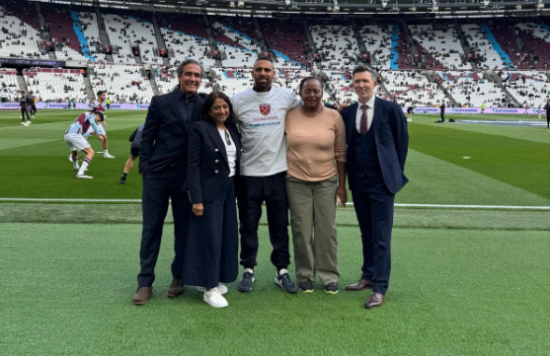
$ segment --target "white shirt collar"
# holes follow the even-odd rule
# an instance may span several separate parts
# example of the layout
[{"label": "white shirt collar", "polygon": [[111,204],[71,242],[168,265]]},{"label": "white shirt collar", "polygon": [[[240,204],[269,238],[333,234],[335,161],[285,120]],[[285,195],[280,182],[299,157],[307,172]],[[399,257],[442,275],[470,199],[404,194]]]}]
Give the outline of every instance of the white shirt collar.
[{"label": "white shirt collar", "polygon": [[[366,103],[366,105],[370,108],[374,108],[375,96],[374,94]],[[359,109],[363,104],[358,101]]]}]

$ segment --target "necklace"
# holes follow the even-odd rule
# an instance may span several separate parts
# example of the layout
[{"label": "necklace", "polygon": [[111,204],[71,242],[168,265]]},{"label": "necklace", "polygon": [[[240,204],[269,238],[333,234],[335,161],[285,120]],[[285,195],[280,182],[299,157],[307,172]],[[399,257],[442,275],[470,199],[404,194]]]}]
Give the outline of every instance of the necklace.
[{"label": "necklace", "polygon": [[228,129],[227,129],[223,132],[225,132],[225,138],[228,145],[232,145],[232,144],[229,132],[228,133]]}]

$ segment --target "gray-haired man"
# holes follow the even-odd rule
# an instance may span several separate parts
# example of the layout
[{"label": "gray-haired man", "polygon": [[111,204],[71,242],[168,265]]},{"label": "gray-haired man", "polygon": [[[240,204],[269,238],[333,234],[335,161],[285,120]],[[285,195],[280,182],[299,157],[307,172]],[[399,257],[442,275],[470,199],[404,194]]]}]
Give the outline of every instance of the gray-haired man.
[{"label": "gray-haired man", "polygon": [[203,71],[199,62],[189,59],[180,64],[177,70],[179,86],[170,93],[154,97],[149,106],[141,141],[139,171],[143,178],[142,206],[143,216],[143,225],[140,255],[141,270],[138,276],[138,287],[133,299],[135,305],[145,305],[152,293],[152,287],[155,277],[154,271],[160,248],[164,221],[168,210],[169,203],[171,199],[174,224],[175,246],[175,256],[172,266],[173,280],[167,292],[167,297],[176,297],[184,291],[181,281],[187,224],[190,206],[188,201],[182,190],[187,178],[187,146],[188,130],[192,122],[198,119],[202,108],[203,100],[197,93],[201,83]]}]

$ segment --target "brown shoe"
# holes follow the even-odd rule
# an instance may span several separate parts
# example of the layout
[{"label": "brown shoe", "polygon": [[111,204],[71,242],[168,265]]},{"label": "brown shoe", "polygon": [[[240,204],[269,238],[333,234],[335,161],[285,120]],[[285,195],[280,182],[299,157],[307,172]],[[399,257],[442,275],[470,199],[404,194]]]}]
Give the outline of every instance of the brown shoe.
[{"label": "brown shoe", "polygon": [[176,297],[182,294],[184,290],[180,279],[173,279],[173,280],[167,292],[167,297],[172,298]]},{"label": "brown shoe", "polygon": [[138,287],[133,297],[133,301],[135,305],[143,305],[147,303],[152,294],[152,287]]},{"label": "brown shoe", "polygon": [[361,279],[355,283],[352,284],[347,286],[345,289],[347,291],[359,291],[372,288],[372,284],[371,281]]},{"label": "brown shoe", "polygon": [[378,293],[373,292],[366,302],[365,304],[365,308],[370,309],[376,308],[382,306],[385,300],[385,296],[384,294]]}]

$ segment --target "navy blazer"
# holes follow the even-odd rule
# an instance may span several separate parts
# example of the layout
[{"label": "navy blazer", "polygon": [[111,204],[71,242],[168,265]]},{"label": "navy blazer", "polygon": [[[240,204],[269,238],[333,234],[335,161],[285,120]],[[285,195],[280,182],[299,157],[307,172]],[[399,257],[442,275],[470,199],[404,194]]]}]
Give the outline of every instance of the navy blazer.
[{"label": "navy blazer", "polygon": [[[409,139],[408,134],[407,122],[402,110],[398,104],[376,97],[374,105],[374,115],[370,130],[374,130],[374,136],[377,150],[377,154],[384,182],[388,190],[393,194],[397,193],[409,181],[404,174],[405,161],[407,156]],[[345,108],[340,112],[346,126],[347,160],[346,168],[348,175],[349,188],[352,189],[354,176],[354,165],[352,164],[354,157],[354,150],[352,136],[353,130],[356,130],[356,119],[358,104],[357,102]]]},{"label": "navy blazer", "polygon": [[[139,172],[143,174],[147,172],[152,172],[160,170],[168,165],[176,163],[186,166],[189,127],[192,123],[185,123],[180,111],[178,94],[179,88],[175,90],[167,94],[153,97],[149,107],[142,135],[142,139],[140,147],[140,153]],[[197,122],[201,113],[204,100],[201,95],[197,94],[192,120]]]},{"label": "navy blazer", "polygon": [[[212,202],[216,197],[224,185],[229,176],[230,172],[227,154],[225,145],[214,122],[198,121],[191,125],[189,137],[188,168],[187,190],[191,204]],[[237,152],[236,173],[235,177],[238,177],[241,158],[241,143],[239,131],[234,123],[225,122],[231,136],[232,143],[236,146]]]}]

